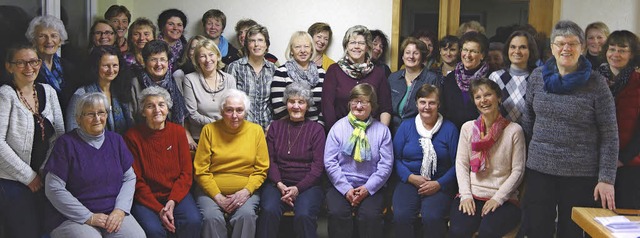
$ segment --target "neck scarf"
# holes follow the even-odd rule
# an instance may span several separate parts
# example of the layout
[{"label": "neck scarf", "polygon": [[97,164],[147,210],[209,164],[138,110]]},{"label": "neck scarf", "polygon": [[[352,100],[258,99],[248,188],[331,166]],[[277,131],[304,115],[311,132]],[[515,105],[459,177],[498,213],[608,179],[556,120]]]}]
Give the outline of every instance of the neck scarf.
[{"label": "neck scarf", "polygon": [[164,78],[159,81],[155,82],[153,81],[146,71],[142,73],[142,83],[144,86],[144,88],[152,86],[159,86],[167,90],[170,94],[173,105],[170,110],[169,121],[182,125],[187,114],[188,113],[185,104],[184,99],[179,90],[175,82],[172,77],[170,72],[167,72],[164,77]]},{"label": "neck scarf", "polygon": [[318,84],[319,80],[319,74],[318,69],[316,65],[313,61],[309,62],[308,68],[307,70],[303,70],[298,63],[293,60],[288,60],[290,61],[285,62],[285,68],[286,66],[288,76],[295,82],[299,82],[302,81],[307,83],[313,88]]},{"label": "neck scarf", "polygon": [[[107,120],[107,130],[115,132],[122,135],[134,124],[132,118],[128,115],[132,115],[132,112],[130,112],[128,104],[122,102],[115,96],[111,96],[111,103],[109,113]],[[94,83],[85,87],[86,93],[95,92],[103,92],[98,83]]]},{"label": "neck scarf", "polygon": [[454,70],[454,74],[456,79],[456,83],[463,93],[468,91],[472,80],[476,80],[485,76],[488,71],[488,67],[486,63],[481,63],[479,68],[472,74],[473,70],[466,70],[462,62],[459,62],[456,66]]},{"label": "neck scarf", "polygon": [[337,62],[341,69],[350,77],[358,80],[363,78],[373,71],[375,65],[370,61],[368,56],[365,57],[365,63],[354,63],[347,55]]},{"label": "neck scarf", "polygon": [[62,89],[64,86],[63,70],[61,65],[61,61],[57,54],[53,54],[51,71],[49,68],[44,65],[41,68],[41,72],[44,75],[46,84],[50,85],[51,86],[55,89],[58,94],[60,94]]},{"label": "neck scarf", "polygon": [[470,162],[471,171],[475,173],[485,171],[489,166],[488,160],[489,152],[493,145],[500,137],[504,129],[510,122],[499,114],[498,115],[488,132],[481,115],[478,119],[474,120],[471,141],[472,150]]},{"label": "neck scarf", "polygon": [[420,116],[416,116],[415,122],[417,131],[421,137],[419,140],[423,153],[423,158],[421,167],[420,174],[430,180],[432,176],[436,173],[437,169],[437,156],[434,148],[432,142],[432,138],[434,134],[438,132],[442,124],[443,120],[443,116],[438,112],[438,118],[436,123],[431,130],[427,130],[422,124],[423,122]]},{"label": "neck scarf", "polygon": [[[172,73],[176,70],[178,69],[178,60],[182,57],[184,46],[183,48],[183,43],[181,39],[178,39],[173,46],[169,45],[169,47],[172,57],[170,57],[169,65],[171,65],[171,71]],[[163,40],[164,40],[164,36],[162,32],[158,35],[158,39]]]},{"label": "neck scarf", "polygon": [[605,63],[598,67],[597,71],[606,79],[613,96],[616,97],[618,93],[624,89],[628,82],[631,75],[635,69],[632,67],[627,67],[621,70],[617,76],[614,76],[612,72],[608,63]]},{"label": "neck scarf", "polygon": [[580,56],[578,63],[578,69],[574,72],[569,73],[563,76],[561,76],[557,67],[555,58],[553,57],[546,62],[543,67],[543,71],[544,89],[548,92],[559,94],[567,94],[576,89],[586,84],[590,77],[592,64],[583,56]]},{"label": "neck scarf", "polygon": [[351,135],[348,142],[343,146],[342,152],[347,155],[353,157],[354,160],[358,162],[369,161],[371,160],[371,150],[366,133],[367,127],[371,125],[373,120],[370,116],[367,121],[363,121],[357,120],[355,116],[349,111],[348,120],[352,127],[354,127],[354,130]]},{"label": "neck scarf", "polygon": [[220,51],[222,57],[226,57],[228,53],[229,48],[229,44],[226,38],[223,38],[225,37],[221,35],[219,38],[219,42],[218,47]]}]

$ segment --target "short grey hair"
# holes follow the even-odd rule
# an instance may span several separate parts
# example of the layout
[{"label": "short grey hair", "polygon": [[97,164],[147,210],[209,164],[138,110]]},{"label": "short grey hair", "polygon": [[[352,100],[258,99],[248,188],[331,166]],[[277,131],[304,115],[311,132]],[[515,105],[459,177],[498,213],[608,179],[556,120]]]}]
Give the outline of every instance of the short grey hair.
[{"label": "short grey hair", "polygon": [[40,16],[36,17],[30,22],[25,34],[25,36],[29,41],[33,43],[37,38],[36,34],[36,30],[38,27],[53,28],[59,33],[62,45],[68,40],[68,35],[63,22],[59,19],[53,16],[49,15],[44,16]]},{"label": "short grey hair", "polygon": [[102,93],[100,92],[93,92],[91,93],[87,93],[80,96],[75,105],[75,115],[76,119],[78,119],[82,116],[84,109],[101,105],[102,104],[108,114],[110,107],[108,104],[108,100],[106,96]]},{"label": "short grey hair", "polygon": [[165,89],[161,87],[157,86],[151,86],[142,90],[141,94],[139,97],[139,104],[138,113],[142,114],[142,112],[144,108],[144,103],[148,97],[162,97],[167,105],[168,109],[172,109],[173,103],[171,97],[168,91]]},{"label": "short grey hair", "polygon": [[574,36],[578,37],[579,40],[581,45],[584,46],[585,44],[585,34],[581,27],[576,24],[575,22],[568,20],[561,20],[555,24],[552,30],[550,39],[552,43],[553,43],[556,37],[561,36],[565,37],[570,36]]},{"label": "short grey hair", "polygon": [[310,89],[310,85],[308,83],[304,82],[294,82],[286,86],[286,87],[283,93],[283,104],[287,102],[289,98],[298,96],[303,98],[306,101],[307,105],[312,106],[314,105],[313,97],[313,93]]},{"label": "short grey hair", "polygon": [[249,111],[250,109],[251,104],[249,98],[245,92],[237,89],[226,89],[222,96],[222,103],[220,103],[220,111],[223,112],[226,105],[226,103],[227,99],[232,98],[237,98],[242,100],[245,108],[244,107],[245,112]]},{"label": "short grey hair", "polygon": [[364,36],[367,48],[367,52],[368,56],[371,56],[373,47],[373,40],[372,35],[369,29],[366,27],[362,25],[357,25],[348,29],[345,34],[343,38],[343,42],[342,43],[345,55],[347,54],[347,46],[350,39],[355,36],[360,35]]}]

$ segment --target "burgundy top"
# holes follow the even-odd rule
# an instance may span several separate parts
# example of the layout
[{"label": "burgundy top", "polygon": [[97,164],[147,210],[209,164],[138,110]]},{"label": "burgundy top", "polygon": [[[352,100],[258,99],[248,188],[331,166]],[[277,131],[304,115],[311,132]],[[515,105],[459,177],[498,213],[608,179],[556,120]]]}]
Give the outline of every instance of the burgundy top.
[{"label": "burgundy top", "polygon": [[391,114],[392,112],[391,93],[389,84],[382,67],[374,67],[371,73],[359,80],[350,77],[342,70],[338,64],[333,64],[327,70],[323,84],[322,111],[325,121],[325,127],[328,132],[336,121],[347,115],[350,109],[348,104],[351,90],[358,84],[363,83],[369,83],[375,88],[378,99],[378,109],[371,114],[374,118],[379,119],[380,114],[384,112]]},{"label": "burgundy top", "polygon": [[287,118],[283,118],[272,122],[267,133],[266,137],[270,159],[270,165],[268,173],[268,179],[274,183],[283,182],[286,186],[291,186],[295,185],[301,193],[312,186],[319,185],[320,179],[324,169],[324,164],[323,160],[324,156],[325,139],[326,139],[323,126],[316,122],[307,119],[303,122],[292,122]]}]

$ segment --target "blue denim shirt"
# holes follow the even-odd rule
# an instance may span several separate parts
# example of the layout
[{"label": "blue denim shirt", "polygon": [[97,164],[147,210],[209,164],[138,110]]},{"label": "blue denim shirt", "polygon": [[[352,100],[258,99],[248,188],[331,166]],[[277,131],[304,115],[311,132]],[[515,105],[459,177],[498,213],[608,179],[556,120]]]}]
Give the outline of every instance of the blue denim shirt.
[{"label": "blue denim shirt", "polygon": [[[437,80],[437,75],[424,68],[419,76],[414,79],[410,88],[410,92],[404,107],[405,108],[399,109],[401,102],[407,90],[407,86],[405,78],[406,69],[402,69],[391,74],[388,79],[391,88],[392,104],[392,120],[390,128],[393,135],[397,129],[398,129],[403,119],[414,117],[417,115],[418,110],[415,101],[416,92],[423,84],[436,84]],[[401,109],[403,113],[401,117],[400,115]]]}]

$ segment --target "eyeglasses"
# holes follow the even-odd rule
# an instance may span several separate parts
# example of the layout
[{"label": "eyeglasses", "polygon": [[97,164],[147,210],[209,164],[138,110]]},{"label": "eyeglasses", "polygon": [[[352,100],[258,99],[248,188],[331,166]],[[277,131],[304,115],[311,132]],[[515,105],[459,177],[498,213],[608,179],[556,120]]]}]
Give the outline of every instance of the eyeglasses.
[{"label": "eyeglasses", "polygon": [[27,64],[32,67],[35,68],[41,65],[42,61],[41,59],[33,59],[35,60],[24,61],[20,60],[18,61],[10,62],[8,63],[16,65],[17,68],[22,69],[26,67],[27,65]]},{"label": "eyeglasses", "polygon": [[630,52],[630,50],[626,49],[620,49],[610,48],[606,51],[611,54],[618,52],[616,53],[620,54],[624,54]]},{"label": "eyeglasses", "polygon": [[103,36],[101,35],[111,36],[115,34],[115,32],[113,31],[94,31],[93,34],[97,36]]},{"label": "eyeglasses", "polygon": [[235,113],[239,115],[242,115],[244,113],[245,109],[243,108],[224,108],[223,111],[224,114],[229,115],[233,115]]},{"label": "eyeglasses", "polygon": [[351,46],[357,46],[355,45],[361,46],[365,46],[366,44],[366,42],[364,41],[350,41],[347,43]]},{"label": "eyeglasses", "polygon": [[168,61],[168,59],[166,58],[153,58],[149,59],[150,62],[155,63],[167,63]]},{"label": "eyeglasses", "polygon": [[550,44],[557,46],[557,47],[561,49],[562,49],[566,46],[569,46],[570,49],[574,49],[581,45],[581,43],[579,42],[554,42]]},{"label": "eyeglasses", "polygon": [[350,101],[350,105],[353,106],[357,106],[359,103],[361,106],[365,106],[365,107],[370,105],[370,101],[352,100],[354,101]]},{"label": "eyeglasses", "polygon": [[461,51],[462,53],[474,55],[480,54],[480,52],[479,51],[470,49],[462,48]]},{"label": "eyeglasses", "polygon": [[86,118],[91,119],[96,118],[100,119],[101,118],[105,118],[107,114],[107,112],[105,111],[100,111],[96,112],[92,112],[84,113],[81,115],[84,116]]}]

